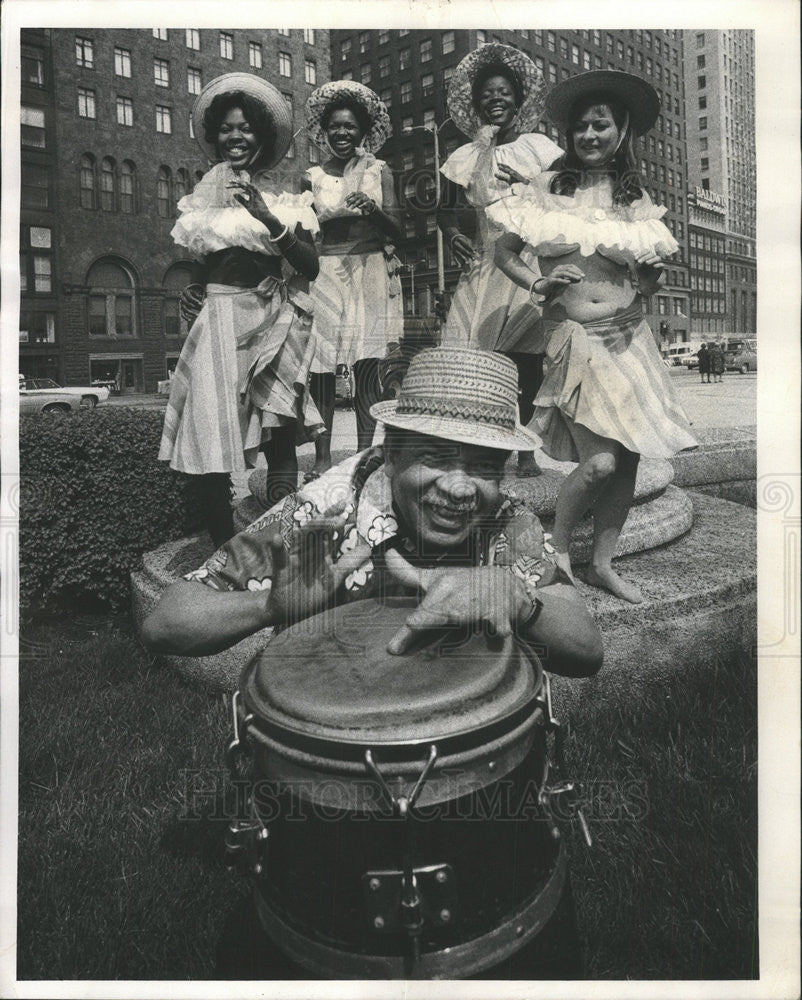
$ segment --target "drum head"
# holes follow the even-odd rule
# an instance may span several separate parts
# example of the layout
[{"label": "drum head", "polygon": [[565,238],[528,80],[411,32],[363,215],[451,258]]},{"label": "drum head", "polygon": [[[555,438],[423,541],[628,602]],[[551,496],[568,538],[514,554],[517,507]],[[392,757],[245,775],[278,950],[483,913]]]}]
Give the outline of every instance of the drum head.
[{"label": "drum head", "polygon": [[337,741],[398,744],[454,736],[486,728],[527,710],[538,693],[542,675],[540,664],[527,648],[512,639],[503,640],[462,630],[445,630],[399,657],[387,653],[387,644],[404,623],[414,606],[407,602],[384,603],[368,600],[345,605],[297,624],[276,636],[246,670],[240,684],[248,710],[279,729]]}]

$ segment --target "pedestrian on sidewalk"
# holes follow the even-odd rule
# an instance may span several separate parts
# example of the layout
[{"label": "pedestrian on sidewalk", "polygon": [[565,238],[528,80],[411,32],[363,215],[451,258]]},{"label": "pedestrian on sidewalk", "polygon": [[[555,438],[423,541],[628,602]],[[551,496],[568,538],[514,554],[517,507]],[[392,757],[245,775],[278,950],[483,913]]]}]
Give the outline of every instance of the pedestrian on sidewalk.
[{"label": "pedestrian on sidewalk", "polygon": [[697,355],[698,359],[700,376],[700,380],[703,384],[705,381],[710,382],[710,373],[711,357],[706,343],[702,343]]},{"label": "pedestrian on sidewalk", "polygon": [[710,344],[710,371],[713,376],[713,381],[719,383],[723,382],[723,374],[725,370],[725,358],[723,349],[721,343],[715,342]]},{"label": "pedestrian on sidewalk", "polygon": [[357,451],[370,447],[377,424],[369,409],[380,400],[379,361],[386,353],[388,342],[400,340],[403,334],[403,305],[394,250],[402,236],[392,174],[386,163],[374,156],[392,132],[387,107],[371,89],[353,80],[329,81],[311,94],[306,105],[306,124],[309,137],[327,155],[324,162],[309,169],[301,186],[311,194],[320,227],[320,271],[311,289],[314,306],[313,330],[316,338],[317,353],[312,365],[311,390],[329,433],[317,439],[315,464],[304,480],[309,483],[331,467],[330,439],[335,403],[335,372],[338,364],[348,365],[354,372],[354,402],[357,426]]},{"label": "pedestrian on sidewalk", "polygon": [[[197,282],[181,300],[191,315],[199,308],[182,350],[170,388],[159,458],[170,462],[171,468],[192,475],[202,498],[208,529],[216,548],[234,535],[230,495],[230,474],[253,466],[261,450],[268,465],[267,492],[270,506],[297,489],[296,439],[307,440],[323,432],[323,423],[306,386],[314,347],[307,281],[317,276],[317,255],[311,238],[318,227],[309,196],[274,192],[265,173],[282,161],[292,141],[292,120],[284,98],[269,82],[248,73],[230,73],[212,80],[199,94],[191,115],[195,134],[206,155],[219,161],[178,204],[180,215],[170,235],[198,258]],[[285,261],[295,273],[287,280],[281,267]]]},{"label": "pedestrian on sidewalk", "polygon": [[[437,214],[438,225],[462,271],[440,338],[443,346],[460,346],[499,351],[513,360],[518,371],[521,422],[526,426],[534,414],[534,400],[542,379],[542,347],[538,331],[540,313],[525,291],[509,280],[497,267],[494,260],[495,241],[504,230],[486,217],[485,207],[511,194],[513,183],[527,184],[561,155],[561,148],[544,135],[534,131],[542,114],[546,88],[542,74],[532,60],[519,49],[492,42],[469,53],[456,68],[448,90],[448,109],[453,121],[472,141],[458,148],[440,168],[444,178]],[[457,208],[465,200],[476,212],[476,233],[473,240],[460,230]],[[518,477],[540,474],[532,452],[518,453]]]}]

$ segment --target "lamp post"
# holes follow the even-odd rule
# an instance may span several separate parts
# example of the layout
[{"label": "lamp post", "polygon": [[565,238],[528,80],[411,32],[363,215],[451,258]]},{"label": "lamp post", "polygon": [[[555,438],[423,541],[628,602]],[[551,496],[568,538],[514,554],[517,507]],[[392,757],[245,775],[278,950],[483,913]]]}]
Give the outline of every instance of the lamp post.
[{"label": "lamp post", "polygon": [[[410,134],[417,130],[425,131],[432,135],[434,147],[435,193],[436,204],[439,204],[441,192],[439,132],[451,119],[449,115],[440,125],[432,127],[424,125],[407,127],[403,130],[403,134]],[[436,232],[437,267],[438,275],[438,292],[442,296],[445,290],[444,273],[444,261],[442,233],[437,226]]]}]

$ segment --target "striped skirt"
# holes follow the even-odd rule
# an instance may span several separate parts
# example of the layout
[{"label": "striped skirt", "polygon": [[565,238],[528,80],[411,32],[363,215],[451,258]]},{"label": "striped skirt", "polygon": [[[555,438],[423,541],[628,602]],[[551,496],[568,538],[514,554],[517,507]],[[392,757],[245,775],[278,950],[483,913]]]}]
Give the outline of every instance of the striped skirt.
[{"label": "striped skirt", "polygon": [[545,377],[535,401],[535,413],[531,425],[542,438],[544,452],[556,460],[577,462],[579,458],[570,430],[570,424],[580,424],[602,437],[617,441],[630,451],[651,458],[667,458],[681,451],[698,445],[675,393],[649,327],[643,318],[640,304],[637,299],[626,311],[604,320],[581,324],[572,320],[545,322],[547,340]]},{"label": "striped skirt", "polygon": [[159,454],[175,470],[191,474],[243,471],[254,465],[261,445],[270,439],[271,428],[293,423],[297,425],[299,442],[312,439],[323,431],[323,423],[307,389],[308,376],[316,345],[311,330],[311,300],[304,292],[289,290],[281,280],[269,276],[254,290],[214,284],[207,285],[207,298],[185,341],[172,381]]},{"label": "striped skirt", "polygon": [[363,254],[321,255],[319,259],[319,274],[309,291],[314,304],[313,330],[317,345],[317,355],[312,366],[312,372],[334,372],[339,363],[351,365],[357,360],[386,356],[388,343],[399,341],[403,334],[403,304],[397,281],[394,287],[387,269],[387,261],[382,251]]},{"label": "striped skirt", "polygon": [[[513,283],[494,263],[494,244],[477,248],[477,256],[460,278],[443,328],[441,342],[443,346],[464,347],[505,352],[542,353],[543,349],[540,310],[531,303],[528,290]],[[523,259],[539,273],[534,255],[530,254]]]}]

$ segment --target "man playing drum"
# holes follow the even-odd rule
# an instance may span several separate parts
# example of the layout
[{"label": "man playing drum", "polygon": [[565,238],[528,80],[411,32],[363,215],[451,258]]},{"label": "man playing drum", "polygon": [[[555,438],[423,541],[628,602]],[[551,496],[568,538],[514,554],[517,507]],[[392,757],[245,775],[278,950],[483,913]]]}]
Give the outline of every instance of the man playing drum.
[{"label": "man playing drum", "polygon": [[265,627],[285,627],[336,605],[365,598],[417,593],[420,602],[388,644],[388,653],[401,654],[426,632],[447,625],[482,625],[500,636],[515,635],[537,645],[546,670],[574,677],[597,673],[602,661],[601,635],[578,592],[554,561],[553,551],[534,512],[499,491],[504,465],[511,452],[536,448],[540,441],[517,420],[517,372],[512,362],[495,352],[439,348],[421,352],[411,363],[398,400],[375,404],[370,412],[387,427],[384,444],[357,454],[273,507],[211,556],[202,567],[170,586],[142,627],[143,639],[153,650],[180,655],[212,655]]}]

